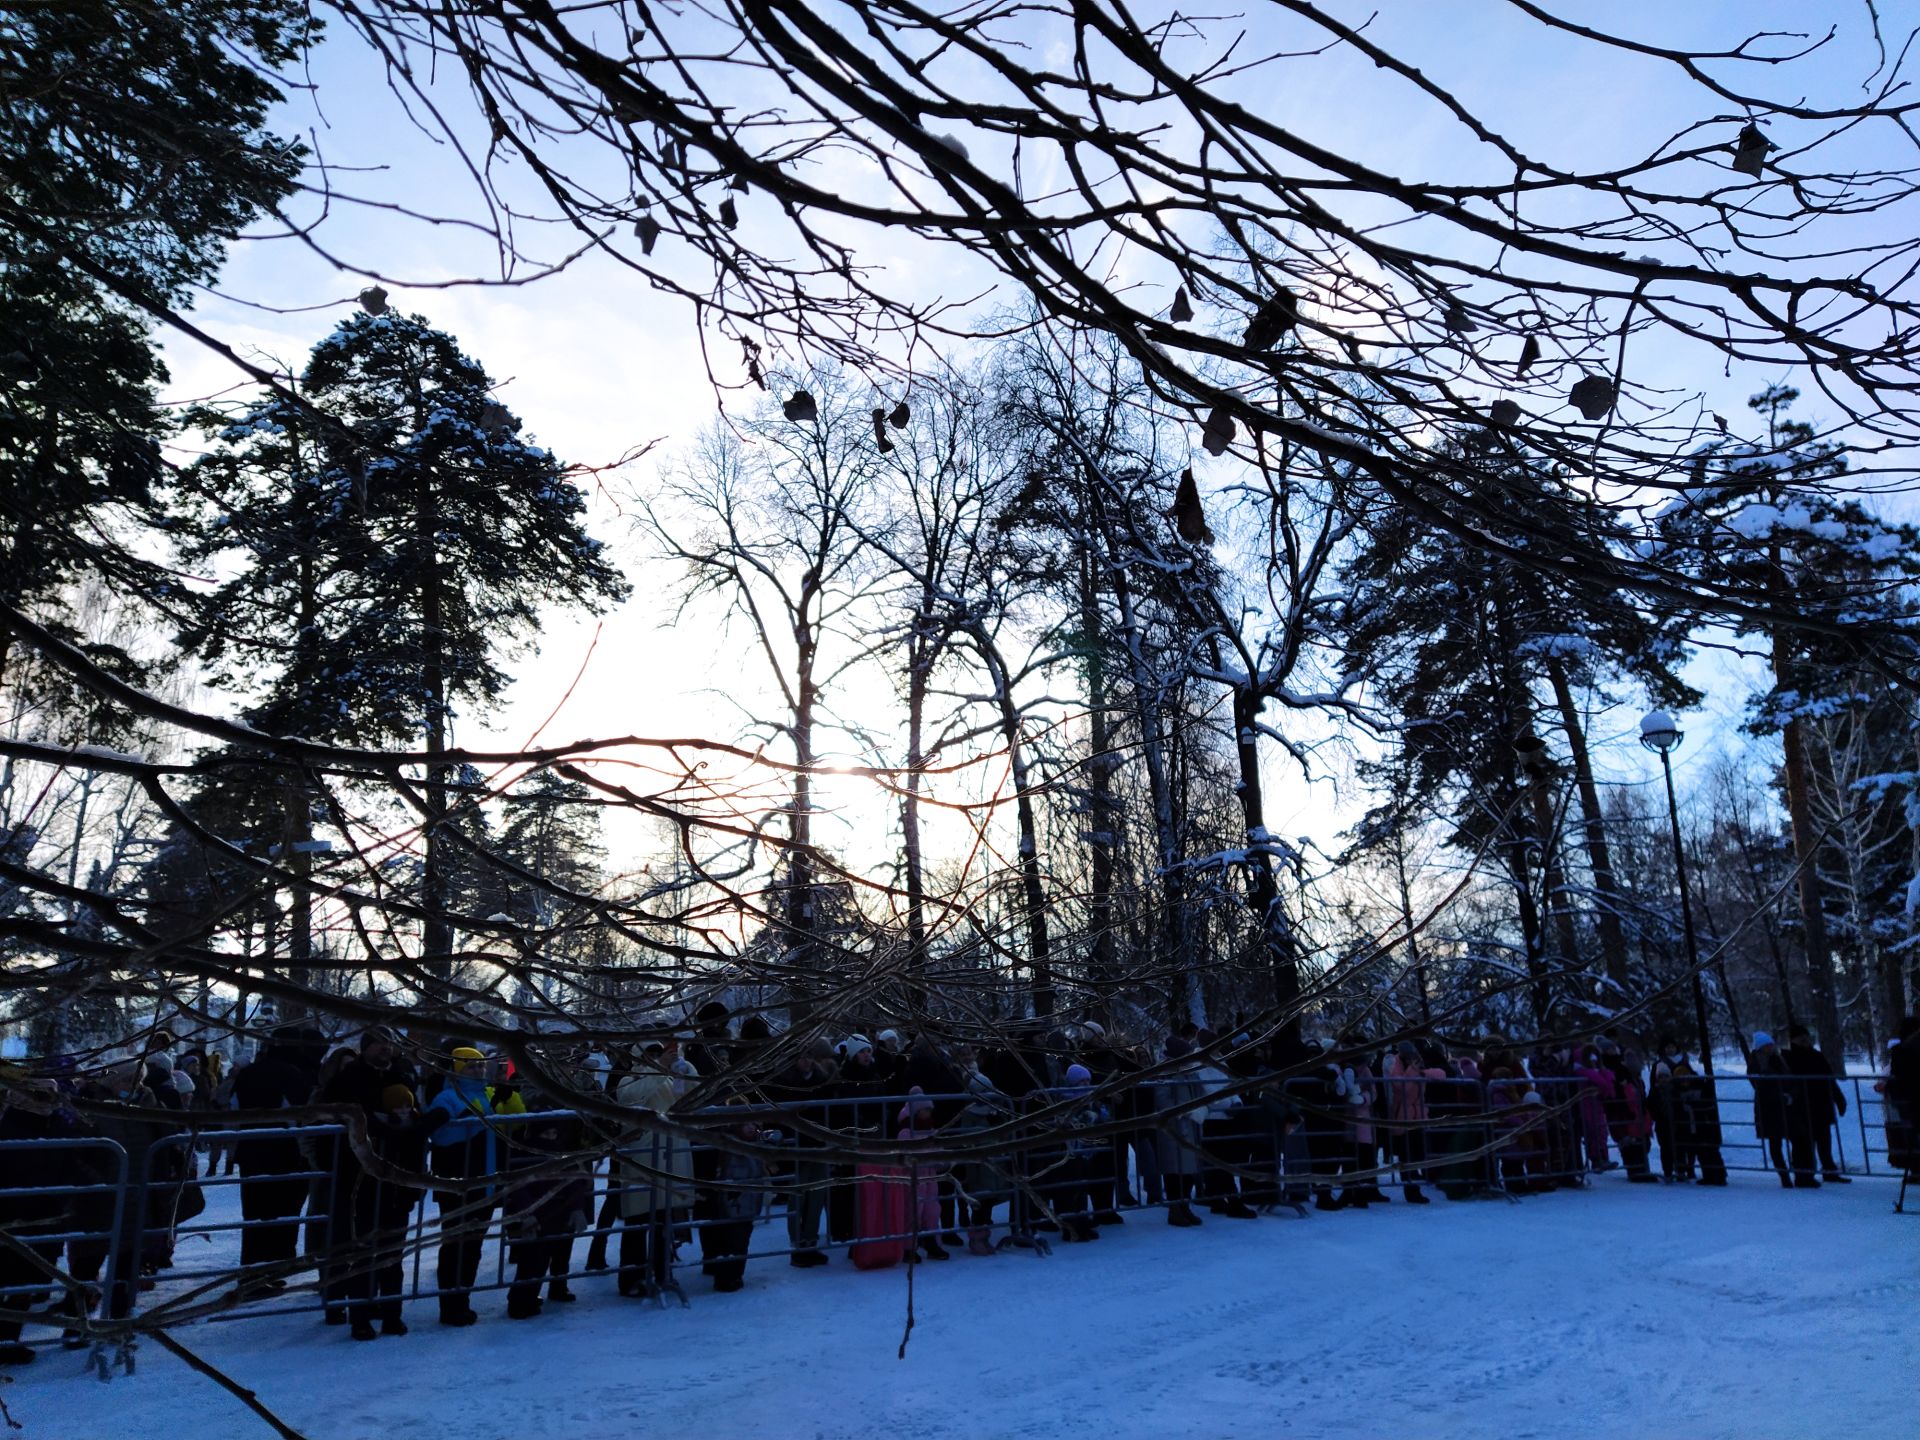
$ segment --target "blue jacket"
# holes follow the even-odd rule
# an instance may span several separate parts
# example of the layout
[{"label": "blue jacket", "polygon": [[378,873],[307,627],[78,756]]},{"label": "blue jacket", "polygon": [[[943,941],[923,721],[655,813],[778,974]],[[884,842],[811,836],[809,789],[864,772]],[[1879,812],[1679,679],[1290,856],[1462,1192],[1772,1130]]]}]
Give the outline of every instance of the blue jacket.
[{"label": "blue jacket", "polygon": [[433,1173],[441,1175],[467,1177],[495,1174],[499,1168],[495,1129],[491,1122],[493,1109],[486,1084],[475,1077],[457,1076],[451,1078],[427,1106],[426,1114],[437,1122],[430,1131]]}]

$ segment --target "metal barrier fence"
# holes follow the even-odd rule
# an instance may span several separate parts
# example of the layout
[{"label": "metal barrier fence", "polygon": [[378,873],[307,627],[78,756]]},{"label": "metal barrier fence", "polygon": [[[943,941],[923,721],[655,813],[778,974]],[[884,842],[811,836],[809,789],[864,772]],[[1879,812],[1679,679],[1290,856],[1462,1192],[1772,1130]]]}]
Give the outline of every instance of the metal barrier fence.
[{"label": "metal barrier fence", "polygon": [[[944,1259],[948,1246],[1047,1253],[1050,1236],[1086,1241],[1127,1212],[1163,1207],[1175,1223],[1195,1223],[1193,1204],[1227,1216],[1377,1202],[1391,1184],[1411,1198],[1508,1198],[1585,1183],[1621,1159],[1631,1178],[1724,1182],[1724,1171],[1812,1171],[1901,1179],[1892,1151],[1913,1162],[1872,1076],[1841,1077],[1829,1155],[1814,1134],[1787,1134],[1778,1160],[1770,1115],[1806,1098],[1802,1077],[1698,1077],[1680,1093],[1655,1091],[1639,1115],[1584,1078],[1363,1077],[1359,1095],[1339,1094],[1325,1077],[1238,1080],[1184,1073],[1100,1092],[871,1096],[697,1111],[662,1127],[615,1135],[611,1122],[562,1110],[491,1116],[484,1122],[501,1164],[478,1176],[431,1175],[380,1155],[370,1170],[338,1124],[244,1128],[116,1123],[121,1136],[0,1141],[6,1179],[21,1168],[9,1152],[40,1151],[64,1171],[57,1183],[0,1187],[8,1214],[31,1200],[40,1219],[0,1233],[0,1340],[27,1324],[65,1332],[32,1340],[86,1350],[98,1375],[131,1367],[139,1327],[317,1312],[342,1322],[403,1328],[406,1304],[436,1300],[444,1323],[463,1324],[475,1293],[507,1289],[510,1316],[573,1299],[571,1282],[611,1273],[621,1294],[687,1303],[679,1276],[696,1264],[730,1290],[748,1262],[784,1258],[804,1267],[841,1248],[862,1268]],[[196,1173],[200,1144],[237,1148],[240,1174]],[[767,1232],[773,1200],[783,1202],[785,1230]]]}]

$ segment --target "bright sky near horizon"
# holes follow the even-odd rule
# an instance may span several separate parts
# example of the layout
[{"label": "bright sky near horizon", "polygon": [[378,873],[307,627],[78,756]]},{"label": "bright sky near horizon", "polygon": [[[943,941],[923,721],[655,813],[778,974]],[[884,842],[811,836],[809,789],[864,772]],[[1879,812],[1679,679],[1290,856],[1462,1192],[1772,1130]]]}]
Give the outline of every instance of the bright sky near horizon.
[{"label": "bright sky near horizon", "polygon": [[[475,185],[451,147],[430,140],[408,121],[365,45],[339,28],[311,61],[312,91],[292,97],[278,128],[306,132],[341,189],[376,203],[335,205],[314,238],[345,270],[291,239],[238,244],[218,289],[197,306],[196,321],[241,350],[298,370],[309,347],[350,310],[364,270],[382,274],[396,304],[453,332],[505,387],[502,395],[533,437],[569,461],[600,464],[655,440],[661,447],[627,471],[627,483],[644,491],[661,458],[685,446],[717,412],[689,309],[600,255],[524,286],[449,285],[499,268],[493,243],[475,230],[408,219],[384,205],[469,217],[478,213]],[[636,584],[633,600],[600,623],[556,616],[499,714],[461,726],[467,744],[637,733],[735,737],[742,711],[713,692],[754,693],[739,647],[717,643],[711,613],[674,625],[669,568],[649,563],[612,491],[594,497],[592,523]],[[1707,98],[1667,68],[1614,55],[1516,23],[1510,10],[1483,0],[1384,0],[1372,35],[1405,54],[1523,147],[1576,165],[1602,154],[1631,159],[1697,119]],[[1449,128],[1356,56],[1340,53],[1282,61],[1248,81],[1269,116],[1399,173],[1474,174],[1486,168]],[[1802,62],[1801,89],[1859,81],[1873,65],[1864,5],[1633,2],[1560,6],[1631,34],[1728,46],[1756,30],[1805,28],[1810,8],[1844,31],[1831,56]],[[1635,375],[1732,415],[1778,373],[1721,374],[1718,365],[1655,338],[1634,355]],[[895,234],[868,232],[859,254],[925,296],[975,294],[992,280]],[[1331,843],[1352,814],[1336,781],[1304,786],[1273,762],[1282,807],[1270,828]],[[1730,741],[1745,698],[1731,667],[1716,661],[1707,713],[1691,722],[1700,739],[1679,755],[1684,769]],[[224,360],[170,334],[171,398],[201,397],[244,384]],[[1599,721],[1596,739],[1616,741],[1608,770],[1623,782],[1646,782],[1655,772],[1631,742],[1639,697]],[[1297,34],[1257,5],[1247,11],[1251,50],[1283,47]],[[579,245],[572,233],[519,225],[528,252],[555,258]],[[436,92],[450,115],[464,113],[464,89],[450,81]],[[843,825],[849,835],[885,810],[857,802]],[[730,346],[711,358],[730,380],[736,357]],[[1328,8],[1360,20],[1374,7],[1336,3]],[[741,200],[745,227],[754,225],[751,195]],[[891,704],[882,685],[863,704]],[[1005,306],[1017,298],[1003,289],[989,303]]]}]

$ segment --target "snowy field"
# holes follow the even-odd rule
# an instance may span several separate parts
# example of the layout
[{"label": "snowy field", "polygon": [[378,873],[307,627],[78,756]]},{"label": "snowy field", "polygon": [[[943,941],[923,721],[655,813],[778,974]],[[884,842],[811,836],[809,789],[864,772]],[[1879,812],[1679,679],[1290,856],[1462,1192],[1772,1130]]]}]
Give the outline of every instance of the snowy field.
[{"label": "snowy field", "polygon": [[[1770,1176],[1736,1175],[1728,1190],[1628,1186],[1616,1172],[1586,1190],[1510,1202],[1483,1200],[1245,1221],[1210,1217],[1203,1230],[1175,1231],[1147,1212],[1090,1245],[924,1265],[915,1279],[916,1325],[904,1359],[895,1358],[906,1316],[907,1272],[857,1273],[838,1252],[831,1266],[806,1273],[775,1260],[751,1264],[742,1294],[714,1296],[694,1267],[688,1310],[617,1299],[610,1276],[575,1282],[584,1299],[530,1322],[507,1322],[500,1292],[476,1297],[484,1320],[465,1332],[438,1328],[430,1301],[414,1307],[412,1335],[361,1344],[305,1315],[186,1329],[179,1337],[242,1382],[308,1440],[611,1440],[642,1436],[916,1439],[940,1437],[1427,1437],[1913,1437],[1920,1356],[1920,1215],[1893,1215],[1888,1182],[1785,1193]],[[134,1376],[98,1382],[75,1355],[48,1352],[1,1391],[25,1440],[222,1440],[272,1434],[232,1397],[147,1343]]]}]

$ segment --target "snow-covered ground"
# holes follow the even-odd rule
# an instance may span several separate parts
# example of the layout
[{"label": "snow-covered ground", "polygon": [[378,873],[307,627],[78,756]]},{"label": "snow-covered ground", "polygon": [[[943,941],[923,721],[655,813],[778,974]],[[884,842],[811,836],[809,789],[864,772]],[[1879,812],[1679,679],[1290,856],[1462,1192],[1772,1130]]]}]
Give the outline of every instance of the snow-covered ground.
[{"label": "snow-covered ground", "polygon": [[[1728,1190],[1629,1185],[1615,1172],[1588,1189],[1509,1202],[1484,1200],[1247,1221],[1210,1217],[1202,1230],[1176,1231],[1144,1212],[1092,1245],[923,1265],[915,1279],[916,1325],[904,1359],[895,1358],[906,1316],[907,1271],[856,1272],[839,1253],[829,1268],[797,1272],[781,1261],[754,1262],[742,1294],[714,1295],[694,1268],[690,1310],[618,1299],[608,1276],[575,1283],[584,1299],[530,1322],[507,1322],[500,1292],[477,1297],[484,1320],[468,1331],[441,1330],[421,1302],[411,1336],[361,1344],[305,1315],[187,1328],[178,1337],[247,1386],[308,1440],[611,1440],[633,1436],[926,1437],[1423,1437],[1788,1436],[1913,1437],[1920,1348],[1920,1215],[1893,1215],[1888,1182],[1784,1193],[1770,1176],[1736,1175]],[[49,1351],[0,1392],[28,1440],[223,1439],[271,1434],[239,1402],[150,1343],[139,1349],[137,1374],[103,1383],[83,1374],[81,1357]]]}]

